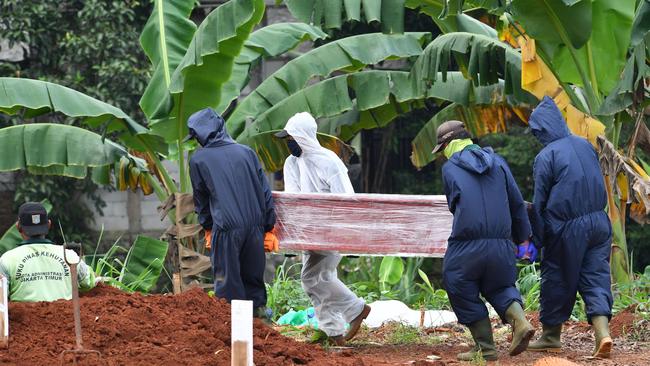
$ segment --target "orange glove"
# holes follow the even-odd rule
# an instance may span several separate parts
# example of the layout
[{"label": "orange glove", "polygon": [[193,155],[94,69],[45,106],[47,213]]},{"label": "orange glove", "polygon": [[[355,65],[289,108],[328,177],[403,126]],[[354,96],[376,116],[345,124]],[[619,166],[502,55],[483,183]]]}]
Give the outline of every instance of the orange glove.
[{"label": "orange glove", "polygon": [[265,234],[264,243],[264,248],[266,252],[278,252],[279,250],[279,241],[275,234],[276,231],[275,228],[271,231]]},{"label": "orange glove", "polygon": [[205,230],[205,248],[207,249],[211,249],[212,245],[212,233],[211,229],[207,229],[209,230]]}]

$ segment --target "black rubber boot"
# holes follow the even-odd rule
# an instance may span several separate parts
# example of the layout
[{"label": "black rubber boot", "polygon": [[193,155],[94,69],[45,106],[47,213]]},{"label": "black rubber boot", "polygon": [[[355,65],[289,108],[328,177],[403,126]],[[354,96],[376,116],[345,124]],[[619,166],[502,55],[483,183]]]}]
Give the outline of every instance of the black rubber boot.
[{"label": "black rubber boot", "polygon": [[497,352],[494,344],[491,326],[489,318],[485,318],[469,325],[468,327],[471,333],[475,343],[475,345],[472,350],[458,354],[457,359],[461,361],[472,361],[481,356],[484,360],[491,361],[497,360]]}]

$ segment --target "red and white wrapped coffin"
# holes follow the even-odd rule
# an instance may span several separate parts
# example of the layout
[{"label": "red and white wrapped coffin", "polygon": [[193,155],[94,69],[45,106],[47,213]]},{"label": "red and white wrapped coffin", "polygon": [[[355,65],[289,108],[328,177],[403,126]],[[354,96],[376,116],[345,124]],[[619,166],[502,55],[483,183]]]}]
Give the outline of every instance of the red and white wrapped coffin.
[{"label": "red and white wrapped coffin", "polygon": [[277,217],[276,229],[282,251],[322,250],[335,251],[348,254],[443,257],[445,252],[452,225],[452,216],[448,209],[445,196],[439,195],[423,196],[415,195],[363,194],[338,194],[273,192]]}]

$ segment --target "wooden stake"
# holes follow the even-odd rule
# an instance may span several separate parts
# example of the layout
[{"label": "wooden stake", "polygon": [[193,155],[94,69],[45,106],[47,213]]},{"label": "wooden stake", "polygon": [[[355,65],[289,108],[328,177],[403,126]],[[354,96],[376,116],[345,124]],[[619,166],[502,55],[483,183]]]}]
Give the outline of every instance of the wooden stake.
[{"label": "wooden stake", "polygon": [[182,292],[182,288],[181,283],[182,285],[180,274],[178,273],[174,273],[172,277],[173,291],[174,294],[179,294]]}]

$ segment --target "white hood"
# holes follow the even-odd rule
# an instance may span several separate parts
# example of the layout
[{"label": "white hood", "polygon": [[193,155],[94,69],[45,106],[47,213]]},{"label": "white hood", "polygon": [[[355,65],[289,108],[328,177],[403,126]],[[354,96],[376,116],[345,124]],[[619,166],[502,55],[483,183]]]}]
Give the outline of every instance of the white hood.
[{"label": "white hood", "polygon": [[347,168],[335,153],[321,146],[317,138],[317,125],[315,119],[307,111],[296,114],[289,119],[284,129],[298,144],[303,151],[300,157],[291,156],[286,160],[284,168],[285,191],[309,193],[317,192],[328,193],[354,193],[351,183],[347,174]]}]

